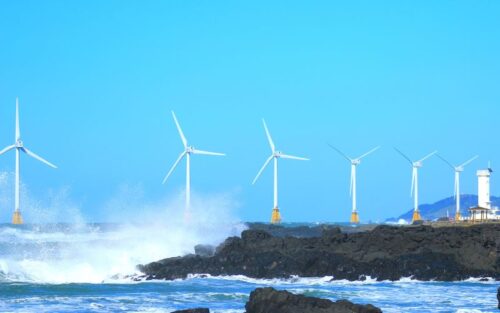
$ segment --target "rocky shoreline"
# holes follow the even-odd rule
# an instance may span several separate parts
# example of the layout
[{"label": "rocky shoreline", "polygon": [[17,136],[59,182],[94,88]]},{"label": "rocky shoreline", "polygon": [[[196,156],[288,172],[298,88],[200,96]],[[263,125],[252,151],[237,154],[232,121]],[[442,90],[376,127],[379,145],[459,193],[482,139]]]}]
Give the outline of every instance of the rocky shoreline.
[{"label": "rocky shoreline", "polygon": [[419,280],[457,281],[475,277],[489,277],[500,280],[500,260],[498,256],[500,249],[500,224],[485,225],[442,227],[421,226],[401,227],[381,225],[370,231],[355,233],[344,233],[338,228],[325,229],[320,237],[297,238],[293,237],[275,237],[262,230],[245,230],[240,237],[230,237],[213,251],[213,255],[192,255],[170,258],[137,267],[145,274],[146,279],[162,279],[169,280],[186,278],[190,274],[231,275],[243,275],[254,278],[287,278],[294,275],[305,277],[318,277],[331,276],[335,279],[362,280],[369,276],[378,280],[398,280],[403,277],[412,277]]},{"label": "rocky shoreline", "polygon": [[378,225],[372,224],[355,225],[347,224],[329,224],[307,225],[302,225],[300,224],[291,226],[275,225],[267,223],[248,222],[244,224],[251,230],[261,230],[266,232],[275,237],[295,237],[302,238],[321,237],[324,232],[333,229],[339,228],[342,233],[355,233],[369,231],[373,230]]},{"label": "rocky shoreline", "polygon": [[[355,304],[346,300],[339,300],[335,302],[329,300],[312,297],[308,297],[291,293],[287,291],[279,291],[273,288],[258,288],[251,293],[249,300],[245,305],[246,313],[381,313],[381,309],[369,304],[365,305]],[[192,309],[176,311],[171,313],[210,313],[209,309],[205,308]]]}]

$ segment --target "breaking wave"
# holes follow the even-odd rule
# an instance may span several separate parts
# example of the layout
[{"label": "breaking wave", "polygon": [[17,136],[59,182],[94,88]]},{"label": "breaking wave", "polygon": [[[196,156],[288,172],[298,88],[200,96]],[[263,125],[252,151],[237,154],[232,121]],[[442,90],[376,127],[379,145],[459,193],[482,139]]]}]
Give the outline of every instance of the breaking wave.
[{"label": "breaking wave", "polygon": [[[380,281],[367,275],[364,279],[360,280],[351,281],[343,279],[336,279],[332,276],[316,277],[302,277],[294,275],[288,278],[274,278],[270,279],[260,278],[253,278],[243,275],[213,276],[209,274],[189,274],[186,280],[208,279],[209,280],[222,280],[249,283],[250,284],[268,286],[274,286],[278,285],[283,286],[295,285],[310,286],[330,286],[337,285],[341,286],[350,285],[366,285],[389,284],[397,285],[398,284],[441,284],[444,282],[436,281],[423,281],[415,279],[411,277],[403,277],[396,281],[392,281],[386,280]],[[495,285],[499,283],[494,279],[489,277],[479,278],[474,278],[470,278],[462,281],[448,282],[448,284],[482,284]]]},{"label": "breaking wave", "polygon": [[123,282],[127,276],[138,274],[135,266],[165,258],[193,253],[195,244],[206,244],[217,245],[229,236],[238,235],[246,227],[231,216],[228,203],[215,199],[204,199],[204,201],[194,201],[191,219],[186,220],[181,210],[176,210],[180,205],[165,205],[166,210],[156,210],[156,214],[146,214],[146,210],[142,211],[141,222],[113,224],[52,224],[13,226],[9,224],[0,225],[0,281],[27,282],[59,284],[66,283],[86,283]]}]

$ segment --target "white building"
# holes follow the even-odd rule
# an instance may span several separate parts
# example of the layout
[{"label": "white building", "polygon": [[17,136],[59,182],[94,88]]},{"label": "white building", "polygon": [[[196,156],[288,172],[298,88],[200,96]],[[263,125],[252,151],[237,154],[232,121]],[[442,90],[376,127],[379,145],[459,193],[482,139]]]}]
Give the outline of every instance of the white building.
[{"label": "white building", "polygon": [[492,208],[491,204],[490,195],[490,178],[492,171],[493,170],[489,169],[484,170],[477,170],[478,184],[478,203],[477,207],[473,207],[469,209],[470,215],[467,219],[468,220],[474,221],[499,220],[500,216],[497,214],[498,208]]},{"label": "white building", "polygon": [[479,170],[477,171],[478,183],[478,207],[489,209],[491,209],[490,192],[490,181],[491,171],[492,170],[489,169],[485,170]]}]

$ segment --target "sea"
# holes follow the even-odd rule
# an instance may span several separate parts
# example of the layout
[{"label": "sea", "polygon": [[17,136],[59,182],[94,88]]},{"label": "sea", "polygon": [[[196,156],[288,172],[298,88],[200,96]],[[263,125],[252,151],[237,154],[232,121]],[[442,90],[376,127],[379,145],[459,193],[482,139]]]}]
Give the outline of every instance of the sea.
[{"label": "sea", "polygon": [[250,292],[256,288],[271,286],[278,289],[332,300],[347,299],[353,302],[364,304],[369,303],[381,308],[385,312],[498,312],[496,294],[498,283],[488,279],[473,278],[459,282],[420,282],[407,277],[395,282],[370,280],[353,282],[336,280],[332,277],[273,279],[254,279],[243,276],[214,277],[207,275],[193,275],[184,280],[164,281],[143,281],[135,266],[168,257],[192,253],[194,245],[200,243],[215,244],[222,242],[227,236],[238,235],[246,226],[242,224],[182,227],[178,225],[102,224],[51,224],[14,226],[4,223],[0,228],[0,312],[170,312],[181,309],[200,307],[210,308],[211,312],[245,312],[245,304],[248,300]]}]

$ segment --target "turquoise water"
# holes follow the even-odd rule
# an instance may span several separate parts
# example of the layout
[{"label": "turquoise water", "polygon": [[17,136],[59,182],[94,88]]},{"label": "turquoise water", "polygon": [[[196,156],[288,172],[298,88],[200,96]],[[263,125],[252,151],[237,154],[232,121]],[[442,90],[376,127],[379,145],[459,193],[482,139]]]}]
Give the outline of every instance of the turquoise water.
[{"label": "turquoise water", "polygon": [[177,309],[197,307],[208,307],[214,312],[244,312],[244,306],[250,292],[257,287],[272,286],[293,292],[335,300],[347,299],[357,303],[370,303],[382,308],[384,312],[497,312],[496,291],[498,282],[472,280],[452,283],[430,282],[418,282],[406,279],[396,282],[377,282],[370,280],[363,282],[331,281],[331,277],[317,278],[296,278],[285,280],[257,280],[244,277],[206,277],[194,276],[184,280],[172,281],[136,282],[128,277],[140,275],[134,267],[138,264],[191,252],[195,243],[218,243],[228,236],[239,233],[242,227],[233,225],[228,226],[214,225],[212,229],[206,225],[199,228],[192,225],[187,228],[172,226],[168,227],[151,225],[147,228],[130,225],[54,225],[14,227],[0,224],[0,312],[170,312]]},{"label": "turquoise water", "polygon": [[0,312],[170,312],[176,309],[199,307],[209,307],[214,312],[244,312],[244,306],[250,292],[257,287],[268,286],[335,300],[346,299],[359,303],[371,303],[383,309],[384,312],[499,312],[496,308],[496,284],[471,282],[449,283],[423,283],[419,282],[371,283],[325,282],[320,279],[304,279],[293,282],[252,281],[247,279],[229,278],[222,279],[212,278],[195,278],[182,281],[163,282],[84,284],[60,284],[0,283]]}]

